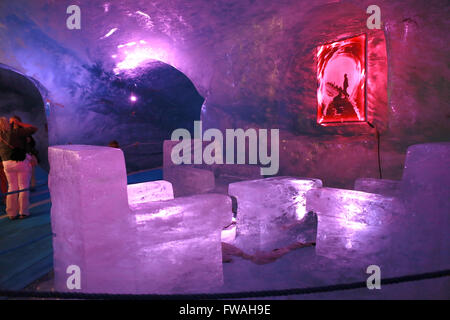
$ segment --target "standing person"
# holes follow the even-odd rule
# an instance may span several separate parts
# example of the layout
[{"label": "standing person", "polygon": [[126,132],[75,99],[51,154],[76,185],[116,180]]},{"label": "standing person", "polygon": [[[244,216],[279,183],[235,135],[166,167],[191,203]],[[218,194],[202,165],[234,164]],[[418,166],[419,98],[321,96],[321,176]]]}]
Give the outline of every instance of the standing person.
[{"label": "standing person", "polygon": [[347,91],[349,85],[348,80],[347,74],[344,74],[343,90],[345,95],[345,96],[349,96],[349,95]]},{"label": "standing person", "polygon": [[[32,135],[30,135],[26,137],[26,147],[25,149],[26,153],[31,155],[32,174],[31,178],[31,182],[30,186],[32,192],[36,186],[35,169],[39,162],[38,152],[36,148],[35,149],[36,143]],[[14,126],[13,127],[17,129],[18,127],[17,123],[22,123],[22,119],[19,116],[15,115],[10,118],[10,124]],[[17,120],[16,124],[13,120]]]},{"label": "standing person", "polygon": [[120,146],[117,140],[113,140],[109,142],[108,146],[113,148],[117,148],[120,149]]},{"label": "standing person", "polygon": [[[24,189],[28,189],[30,182],[32,169],[31,164],[31,156],[25,152],[26,146],[26,138],[36,132],[38,129],[31,125],[20,122],[14,118],[11,125],[5,117],[0,117],[0,155],[8,182],[8,192],[11,192]],[[6,210],[8,217],[12,220],[18,218],[25,218],[29,216],[29,191],[17,193],[7,195],[6,202]]]}]

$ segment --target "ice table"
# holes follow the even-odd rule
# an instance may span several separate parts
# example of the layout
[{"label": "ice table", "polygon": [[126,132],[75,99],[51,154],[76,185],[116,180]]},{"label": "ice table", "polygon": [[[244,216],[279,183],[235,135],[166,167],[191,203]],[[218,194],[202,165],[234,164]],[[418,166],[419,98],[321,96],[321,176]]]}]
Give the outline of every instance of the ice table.
[{"label": "ice table", "polygon": [[229,184],[229,195],[235,197],[237,201],[237,226],[236,245],[249,253],[280,248],[298,241],[303,242],[314,241],[315,235],[314,225],[309,222],[303,225],[299,222],[305,217],[305,195],[308,190],[322,187],[322,182],[318,179],[306,179],[291,177],[275,177],[271,178],[237,182]]},{"label": "ice table", "polygon": [[212,194],[162,201],[141,202],[139,196],[130,209],[127,194],[127,184],[124,158],[121,150],[107,147],[71,145],[49,147],[50,172],[49,183],[52,203],[51,220],[53,233],[55,289],[59,291],[70,291],[66,284],[68,279],[67,268],[73,264],[80,268],[81,288],[73,291],[103,293],[182,293],[194,291],[208,291],[222,284],[220,236],[223,226],[232,221],[231,202],[229,196]]}]

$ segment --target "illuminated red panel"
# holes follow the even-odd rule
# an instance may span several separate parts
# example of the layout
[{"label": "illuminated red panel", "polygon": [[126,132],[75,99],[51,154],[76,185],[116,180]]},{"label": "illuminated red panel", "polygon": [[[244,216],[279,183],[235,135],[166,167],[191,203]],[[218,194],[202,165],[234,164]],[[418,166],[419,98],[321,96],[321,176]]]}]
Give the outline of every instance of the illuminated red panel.
[{"label": "illuminated red panel", "polygon": [[317,92],[318,104],[317,122],[322,125],[329,125],[343,123],[366,122],[365,97],[365,49],[366,37],[364,33],[363,35],[320,46],[317,49],[317,70],[318,88]]}]

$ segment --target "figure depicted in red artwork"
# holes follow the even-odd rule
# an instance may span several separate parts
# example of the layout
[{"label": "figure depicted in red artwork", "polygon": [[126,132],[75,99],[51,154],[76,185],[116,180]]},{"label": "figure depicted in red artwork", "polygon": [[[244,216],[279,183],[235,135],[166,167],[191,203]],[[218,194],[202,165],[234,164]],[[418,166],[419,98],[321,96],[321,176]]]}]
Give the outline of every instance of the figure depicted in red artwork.
[{"label": "figure depicted in red artwork", "polygon": [[349,99],[349,95],[347,91],[348,85],[349,87],[348,81],[347,74],[344,74],[343,88],[336,85],[336,84],[329,82],[327,84],[329,92],[333,92],[334,97],[331,103],[327,107],[324,112],[326,117],[335,118],[358,118],[357,110]]},{"label": "figure depicted in red artwork", "polygon": [[349,96],[347,91],[348,85],[348,79],[347,74],[344,74],[344,79],[343,88],[345,95],[346,96],[348,97]]}]

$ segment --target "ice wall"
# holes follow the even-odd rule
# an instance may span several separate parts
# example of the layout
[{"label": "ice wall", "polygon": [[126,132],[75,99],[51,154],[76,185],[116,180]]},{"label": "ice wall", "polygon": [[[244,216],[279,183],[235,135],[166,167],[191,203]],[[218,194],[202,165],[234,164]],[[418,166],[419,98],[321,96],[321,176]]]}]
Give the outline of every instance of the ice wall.
[{"label": "ice wall", "polygon": [[[121,140],[131,132],[151,136],[158,135],[158,130],[145,131],[150,120],[170,122],[176,113],[184,114],[182,107],[165,117],[166,107],[133,110],[128,100],[134,82],[122,83],[124,88],[110,91],[115,67],[124,60],[129,65],[139,60],[143,52],[182,71],[206,100],[201,110],[205,128],[280,128],[285,135],[286,147],[281,175],[305,176],[306,168],[321,166],[320,154],[327,153],[333,166],[351,158],[344,170],[334,172],[336,179],[324,179],[325,185],[352,187],[356,175],[377,178],[375,131],[368,126],[352,126],[325,128],[316,125],[316,73],[313,50],[319,45],[367,32],[374,36],[368,41],[368,111],[381,134],[381,154],[384,178],[400,180],[406,147],[415,143],[450,140],[450,134],[447,123],[448,79],[447,3],[438,0],[425,2],[418,0],[404,2],[380,1],[382,29],[369,31],[366,26],[368,1],[329,2],[325,0],[315,1],[219,1],[206,4],[200,0],[194,0],[187,4],[183,1],[111,1],[104,5],[86,1],[80,2],[83,24],[81,30],[67,30],[66,25],[68,1],[18,0],[0,3],[0,61],[34,77],[48,88],[53,105],[49,121],[50,140],[59,143],[93,143],[91,132],[102,131],[104,140],[95,143],[108,143],[109,137]],[[333,147],[342,137],[357,145],[354,152]],[[144,116],[144,123],[133,123],[133,131],[123,117],[131,117],[133,111]],[[124,59],[125,50],[138,48],[145,49],[131,55],[131,60]],[[316,139],[318,151],[306,141],[311,135]],[[346,174],[355,167],[361,168],[350,177]],[[142,163],[147,155],[141,154],[135,163]],[[327,168],[321,167],[320,172],[328,174]]]}]

